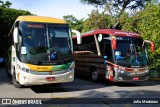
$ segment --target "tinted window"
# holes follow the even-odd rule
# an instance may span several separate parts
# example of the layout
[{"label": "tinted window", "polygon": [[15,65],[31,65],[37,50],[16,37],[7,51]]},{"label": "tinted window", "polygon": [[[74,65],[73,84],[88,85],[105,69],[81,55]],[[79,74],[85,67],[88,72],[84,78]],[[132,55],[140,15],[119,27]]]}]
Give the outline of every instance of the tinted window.
[{"label": "tinted window", "polygon": [[[75,46],[74,45],[74,50],[79,51],[91,51],[95,53],[97,53],[97,50],[95,42],[94,36],[85,36],[87,37],[82,37],[82,44]],[[76,43],[76,39],[74,39],[73,43],[74,41],[74,44],[76,44],[75,41]]]}]

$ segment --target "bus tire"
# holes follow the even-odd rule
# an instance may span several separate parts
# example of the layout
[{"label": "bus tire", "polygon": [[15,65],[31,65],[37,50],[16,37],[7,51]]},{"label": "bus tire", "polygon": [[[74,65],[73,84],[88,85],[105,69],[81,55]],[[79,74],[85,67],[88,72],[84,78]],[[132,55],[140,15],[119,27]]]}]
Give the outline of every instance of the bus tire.
[{"label": "bus tire", "polygon": [[97,82],[99,79],[99,74],[97,69],[95,68],[91,68],[90,75],[92,81]]},{"label": "bus tire", "polygon": [[12,79],[13,85],[17,88],[21,88],[22,86],[16,79],[16,74],[14,70],[12,77]]}]

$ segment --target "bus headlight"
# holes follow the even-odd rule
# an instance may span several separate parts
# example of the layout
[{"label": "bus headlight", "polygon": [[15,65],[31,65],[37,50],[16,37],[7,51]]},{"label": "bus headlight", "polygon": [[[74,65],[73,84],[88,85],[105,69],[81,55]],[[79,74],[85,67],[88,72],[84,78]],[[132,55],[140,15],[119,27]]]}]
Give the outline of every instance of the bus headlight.
[{"label": "bus headlight", "polygon": [[123,74],[125,71],[120,69],[117,70],[118,72]]},{"label": "bus headlight", "polygon": [[17,65],[17,69],[19,69],[23,71],[27,72],[29,71],[19,65],[18,63]]},{"label": "bus headlight", "polygon": [[21,68],[22,71],[26,72],[30,72],[30,70],[25,68]]},{"label": "bus headlight", "polygon": [[54,75],[59,74],[61,74],[74,71],[74,65],[71,65],[68,69],[60,71],[57,71],[53,72]]},{"label": "bus headlight", "polygon": [[25,72],[29,73],[34,72],[34,71],[27,68],[24,68],[18,65],[17,68]]},{"label": "bus headlight", "polygon": [[123,73],[126,71],[121,70],[120,69],[120,73],[124,74]]},{"label": "bus headlight", "polygon": [[74,71],[74,66],[72,65],[67,69],[64,71],[69,72]]},{"label": "bus headlight", "polygon": [[118,68],[118,73],[125,75],[129,75],[130,73],[126,71],[119,69]]}]

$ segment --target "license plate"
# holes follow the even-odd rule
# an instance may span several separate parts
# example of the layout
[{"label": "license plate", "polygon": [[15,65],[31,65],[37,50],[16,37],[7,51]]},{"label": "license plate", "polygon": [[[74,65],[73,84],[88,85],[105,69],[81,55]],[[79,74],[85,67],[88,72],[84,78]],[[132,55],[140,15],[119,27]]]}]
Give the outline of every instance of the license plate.
[{"label": "license plate", "polygon": [[139,80],[139,77],[133,77],[133,80]]},{"label": "license plate", "polygon": [[47,76],[46,81],[55,81],[55,77],[48,77]]}]

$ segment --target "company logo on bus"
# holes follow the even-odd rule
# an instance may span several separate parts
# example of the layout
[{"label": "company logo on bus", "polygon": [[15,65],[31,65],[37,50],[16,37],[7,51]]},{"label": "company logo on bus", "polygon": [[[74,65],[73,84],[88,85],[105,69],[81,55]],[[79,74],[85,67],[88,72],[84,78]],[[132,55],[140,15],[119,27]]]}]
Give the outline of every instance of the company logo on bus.
[{"label": "company logo on bus", "polygon": [[42,70],[40,69],[46,70],[49,68],[47,67],[37,67],[38,70]]}]

